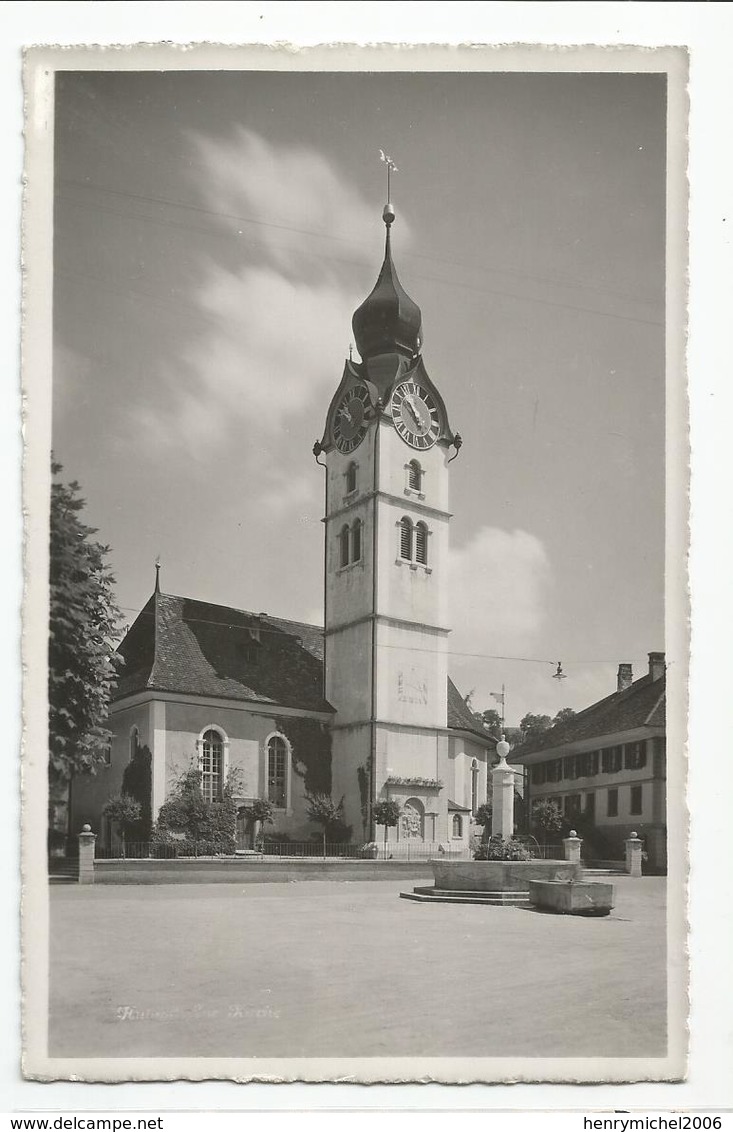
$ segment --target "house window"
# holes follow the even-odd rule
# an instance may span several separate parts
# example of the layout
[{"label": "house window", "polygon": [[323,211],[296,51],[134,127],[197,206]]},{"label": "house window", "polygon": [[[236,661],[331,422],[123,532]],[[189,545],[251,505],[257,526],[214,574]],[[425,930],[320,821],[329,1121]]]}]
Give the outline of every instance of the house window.
[{"label": "house window", "polygon": [[581,813],[581,794],[574,794],[565,796],[564,801],[564,813],[566,818],[571,818]]},{"label": "house window", "polygon": [[584,809],[585,817],[594,823],[595,821],[595,792],[592,792],[585,795],[585,811]]},{"label": "house window", "polygon": [[630,786],[630,807],[629,811],[631,815],[641,815],[642,811],[642,784]]},{"label": "house window", "polygon": [[351,562],[357,562],[361,560],[362,552],[362,521],[357,519],[354,523],[352,530],[352,547]]},{"label": "house window", "polygon": [[344,525],[341,530],[339,538],[340,548],[339,560],[341,569],[349,564],[349,553],[350,533],[348,525]]},{"label": "house window", "polygon": [[623,751],[621,746],[608,747],[601,751],[601,768],[603,773],[618,773],[622,768],[622,759]]},{"label": "house window", "polygon": [[422,488],[423,469],[417,460],[411,460],[407,467],[408,488],[413,491],[420,492]]},{"label": "house window", "polygon": [[399,523],[400,533],[400,556],[403,560],[412,561],[413,535],[413,528],[412,521],[407,517],[403,517]]},{"label": "house window", "polygon": [[205,802],[215,802],[221,799],[222,788],[223,744],[222,736],[216,730],[210,729],[204,733],[201,750],[202,794]]},{"label": "house window", "polygon": [[565,779],[573,780],[578,777],[578,769],[576,756],[572,755],[573,756],[566,756],[563,761],[563,775]]},{"label": "house window", "polygon": [[618,788],[610,788],[607,792],[607,817],[618,817]]},{"label": "house window", "polygon": [[660,779],[665,778],[666,749],[666,742],[665,737],[655,737],[653,741],[653,774],[655,778]]},{"label": "house window", "polygon": [[462,816],[455,814],[452,821],[452,836],[455,838],[462,838],[463,834],[463,829]]},{"label": "house window", "polygon": [[642,741],[624,745],[624,763],[625,769],[635,770],[643,768],[646,763],[646,741]]},{"label": "house window", "polygon": [[267,745],[267,799],[277,808],[284,809],[287,805],[287,763],[288,747],[286,742],[279,734],[271,737]]},{"label": "house window", "polygon": [[473,758],[471,765],[471,809],[472,815],[476,815],[478,807],[478,797],[479,769],[477,760]]},{"label": "house window", "polygon": [[428,529],[424,522],[418,522],[415,529],[415,551],[416,561],[423,565],[427,565],[428,559]]},{"label": "house window", "polygon": [[547,764],[541,763],[532,767],[531,774],[531,783],[538,786],[545,784],[547,775]]},{"label": "house window", "polygon": [[562,780],[563,761],[562,758],[558,758],[551,761],[546,764],[546,780],[549,782],[558,782]]},{"label": "house window", "polygon": [[348,494],[355,492],[357,485],[357,466],[353,461],[348,467],[345,474],[346,492]]},{"label": "house window", "polygon": [[112,744],[110,739],[105,745],[103,752],[103,765],[107,766],[111,766],[112,756]]}]

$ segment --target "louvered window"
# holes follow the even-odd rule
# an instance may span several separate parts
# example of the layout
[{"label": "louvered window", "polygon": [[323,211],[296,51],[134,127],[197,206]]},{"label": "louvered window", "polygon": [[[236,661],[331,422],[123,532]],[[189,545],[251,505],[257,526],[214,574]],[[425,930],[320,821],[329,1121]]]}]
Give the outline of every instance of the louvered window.
[{"label": "louvered window", "polygon": [[348,525],[344,525],[341,530],[339,538],[340,538],[340,567],[344,567],[348,565],[349,561],[349,549],[350,534]]},{"label": "louvered window", "polygon": [[416,526],[416,561],[421,564],[427,565],[428,557],[428,531],[425,523],[419,522]]},{"label": "louvered window", "polygon": [[352,553],[351,558],[352,562],[356,562],[360,561],[362,554],[362,524],[360,520],[356,520],[352,529]]},{"label": "louvered window", "polygon": [[356,464],[352,462],[349,465],[346,472],[346,494],[356,491],[357,481],[357,468]]},{"label": "louvered window", "polygon": [[420,492],[422,485],[422,468],[417,460],[413,460],[408,465],[408,487],[412,490]]},{"label": "louvered window", "polygon": [[400,554],[401,558],[407,561],[412,561],[413,528],[411,520],[404,516],[400,523]]}]

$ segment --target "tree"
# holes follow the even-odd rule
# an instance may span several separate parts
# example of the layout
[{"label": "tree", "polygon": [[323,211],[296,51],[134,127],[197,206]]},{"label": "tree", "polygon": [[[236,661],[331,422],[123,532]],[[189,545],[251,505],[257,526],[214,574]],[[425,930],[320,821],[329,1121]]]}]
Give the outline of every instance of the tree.
[{"label": "tree", "polygon": [[337,805],[329,795],[320,793],[311,795],[306,792],[305,797],[307,805],[307,810],[310,820],[322,827],[323,855],[326,856],[327,837],[330,836],[333,841],[346,841],[350,840],[352,830],[344,821],[343,812],[344,796]]},{"label": "tree", "polygon": [[490,708],[485,710],[480,714],[480,718],[483,724],[490,733],[497,738],[500,738],[503,732],[503,726],[501,717],[495,709]]},{"label": "tree", "polygon": [[273,805],[268,799],[256,799],[252,802],[240,808],[251,826],[253,838],[253,847],[257,847],[258,838],[262,832],[265,824],[273,824]]},{"label": "tree", "polygon": [[532,806],[532,824],[546,835],[559,834],[563,824],[563,815],[557,803],[550,799],[540,799]]},{"label": "tree", "polygon": [[565,722],[573,718],[576,714],[575,710],[569,707],[565,707],[559,711],[554,718],[552,725],[554,726]]},{"label": "tree", "polygon": [[109,798],[102,808],[102,815],[112,822],[118,824],[122,847],[122,857],[125,858],[125,839],[128,828],[141,819],[141,804],[129,795],[123,793]]},{"label": "tree", "polygon": [[478,807],[474,816],[476,823],[484,827],[484,836],[487,837],[491,830],[493,810],[491,800],[483,803]]},{"label": "tree", "polygon": [[375,824],[384,826],[384,837],[385,855],[386,857],[387,834],[389,828],[397,826],[401,813],[401,808],[398,802],[391,800],[383,800],[376,803],[373,808],[372,814]]},{"label": "tree", "polygon": [[[49,780],[52,791],[56,792],[76,774],[93,772],[103,760],[112,736],[106,725],[111,696],[115,686],[117,670],[123,659],[114,650],[122,619],[113,595],[114,579],[105,561],[110,548],[94,541],[96,530],[83,524],[79,516],[85,505],[78,483],[53,482],[51,490],[50,543],[49,686]],[[63,469],[60,464],[52,462],[52,476],[57,477]]]},{"label": "tree", "polygon": [[527,713],[520,721],[520,727],[525,740],[540,734],[547,730],[552,726],[552,719],[547,715],[539,715],[531,713]]}]

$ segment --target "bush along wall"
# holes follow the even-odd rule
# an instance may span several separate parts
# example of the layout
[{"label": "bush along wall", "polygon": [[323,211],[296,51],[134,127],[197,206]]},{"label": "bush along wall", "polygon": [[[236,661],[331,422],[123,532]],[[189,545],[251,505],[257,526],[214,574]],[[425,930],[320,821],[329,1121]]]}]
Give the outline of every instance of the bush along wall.
[{"label": "bush along wall", "polygon": [[237,773],[232,772],[228,775],[219,802],[206,802],[201,791],[201,771],[193,765],[181,775],[173,790],[161,807],[152,837],[153,846],[168,847],[178,856],[233,855],[236,848],[236,807],[234,795],[238,788]]},{"label": "bush along wall", "polygon": [[327,725],[316,720],[293,717],[284,717],[275,720],[277,730],[287,737],[292,749],[292,771],[303,780],[305,794],[314,795],[319,794],[330,795],[332,785],[331,766],[331,734]]},{"label": "bush along wall", "polygon": [[140,819],[130,825],[126,835],[131,842],[147,842],[151,839],[152,823],[152,756],[149,748],[136,742],[136,748],[123,773],[121,793],[130,797],[140,804]]}]

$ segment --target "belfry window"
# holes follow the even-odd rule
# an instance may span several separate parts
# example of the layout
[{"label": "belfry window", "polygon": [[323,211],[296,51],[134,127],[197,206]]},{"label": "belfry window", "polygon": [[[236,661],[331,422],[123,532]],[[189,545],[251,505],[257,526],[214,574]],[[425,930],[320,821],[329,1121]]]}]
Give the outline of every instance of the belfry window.
[{"label": "belfry window", "polygon": [[418,522],[415,529],[415,557],[417,562],[423,565],[427,565],[428,559],[428,533],[427,526],[422,522]]},{"label": "belfry window", "polygon": [[422,488],[423,471],[421,466],[417,460],[412,460],[407,466],[407,477],[408,481],[407,485],[410,490],[420,492]]},{"label": "belfry window", "polygon": [[346,492],[348,494],[355,492],[357,485],[357,465],[352,461],[348,466],[345,474]]},{"label": "belfry window", "polygon": [[350,533],[349,526],[345,524],[341,530],[339,538],[340,547],[339,560],[342,568],[349,564],[350,540]]},{"label": "belfry window", "polygon": [[215,802],[221,800],[222,786],[223,744],[221,734],[211,729],[204,733],[201,749],[202,792],[205,802]]},{"label": "belfry window", "polygon": [[285,809],[287,804],[287,762],[288,748],[286,742],[281,736],[275,735],[270,738],[267,747],[267,798],[276,808]]},{"label": "belfry window", "polygon": [[403,517],[400,522],[400,556],[403,560],[412,561],[413,549],[413,525],[409,517]]},{"label": "belfry window", "polygon": [[362,554],[362,525],[361,520],[357,519],[353,524],[352,533],[352,546],[351,561],[356,562],[360,561]]}]

